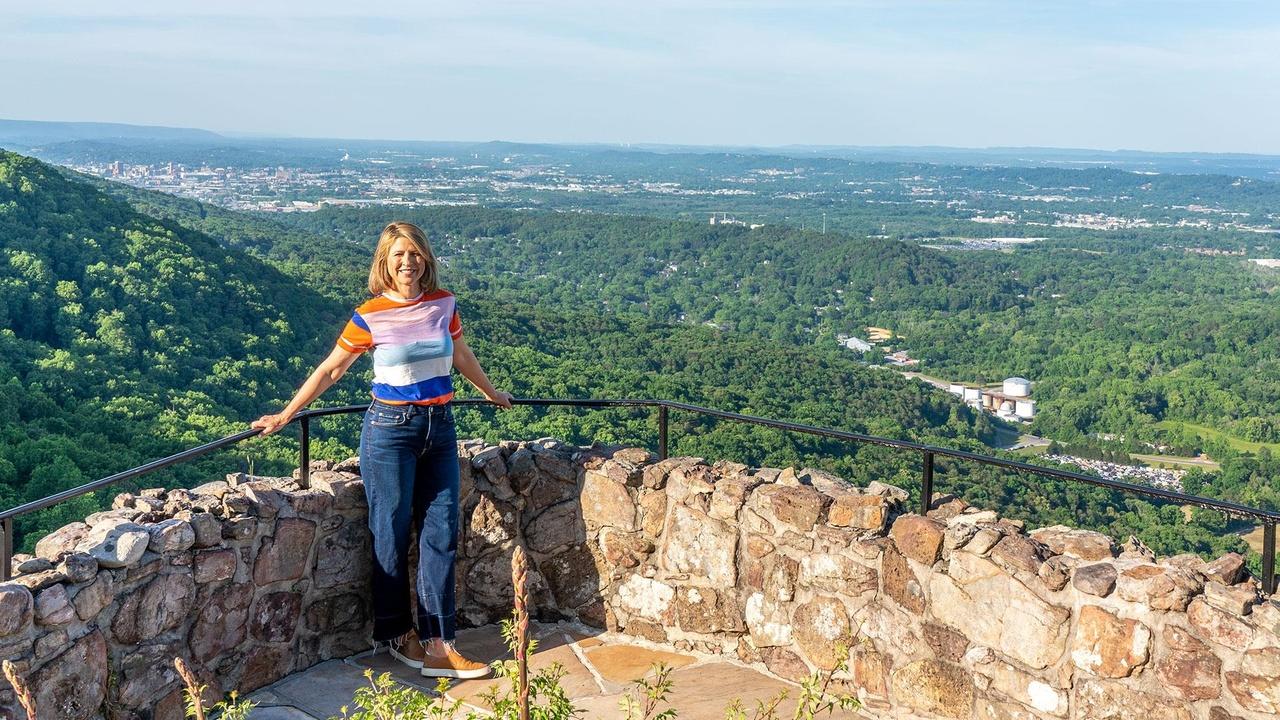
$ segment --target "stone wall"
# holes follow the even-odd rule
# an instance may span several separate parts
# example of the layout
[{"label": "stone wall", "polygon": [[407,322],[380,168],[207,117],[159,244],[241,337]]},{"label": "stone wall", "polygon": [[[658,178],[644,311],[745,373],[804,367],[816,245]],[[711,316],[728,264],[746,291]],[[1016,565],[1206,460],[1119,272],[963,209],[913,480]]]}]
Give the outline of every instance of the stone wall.
[{"label": "stone wall", "polygon": [[[1209,564],[1189,555],[1157,560],[1136,541],[1119,548],[1106,536],[1059,527],[1025,533],[1020,524],[952,500],[924,517],[905,512],[903,490],[873,482],[861,490],[823,472],[769,469],[683,458],[660,461],[638,448],[610,451],[540,442],[461,443],[463,524],[458,569],[460,614],[463,624],[491,623],[510,612],[510,555],[517,543],[533,558],[532,591],[541,620],[569,619],[689,650],[725,655],[793,680],[837,664],[842,646],[850,648],[849,669],[836,676],[884,717],[1014,719],[1030,718],[1213,719],[1271,717],[1280,707],[1280,605],[1263,600],[1236,555]],[[14,583],[0,585],[0,656],[18,660],[56,717],[182,716],[170,657],[186,656],[216,688],[250,690],[294,670],[368,647],[367,535],[357,463],[313,464],[313,490],[300,491],[286,479],[233,478],[189,491],[146,491],[43,540]],[[7,689],[0,691],[0,717],[21,715]]]}]

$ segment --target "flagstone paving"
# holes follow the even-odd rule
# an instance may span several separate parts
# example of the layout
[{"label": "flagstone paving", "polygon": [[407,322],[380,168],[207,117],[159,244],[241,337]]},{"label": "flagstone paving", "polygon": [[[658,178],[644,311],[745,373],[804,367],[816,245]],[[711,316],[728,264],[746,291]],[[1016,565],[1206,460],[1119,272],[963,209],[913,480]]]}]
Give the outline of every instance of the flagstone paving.
[{"label": "flagstone paving", "polygon": [[[534,624],[531,631],[539,643],[530,665],[535,671],[558,662],[566,674],[559,682],[584,718],[624,718],[618,704],[635,679],[651,674],[654,664],[660,662],[672,668],[670,705],[678,709],[680,720],[722,720],[725,709],[736,698],[751,716],[758,700],[767,702],[785,689],[789,697],[778,704],[779,717],[790,718],[799,689],[797,685],[714,656],[697,656],[643,646],[632,638],[610,634],[594,635],[577,626]],[[424,678],[383,651],[324,662],[249,695],[258,705],[250,715],[251,720],[324,720],[341,716],[343,705],[353,712],[352,697],[357,689],[367,685],[366,669],[377,675],[388,672],[397,683],[435,696],[435,679]],[[464,654],[486,663],[509,657],[497,625],[459,631],[457,645]],[[447,699],[463,701],[462,719],[469,712],[490,709],[482,695],[497,683],[493,677],[479,680],[454,681],[447,692]],[[837,712],[824,718],[864,718],[868,715]]]}]

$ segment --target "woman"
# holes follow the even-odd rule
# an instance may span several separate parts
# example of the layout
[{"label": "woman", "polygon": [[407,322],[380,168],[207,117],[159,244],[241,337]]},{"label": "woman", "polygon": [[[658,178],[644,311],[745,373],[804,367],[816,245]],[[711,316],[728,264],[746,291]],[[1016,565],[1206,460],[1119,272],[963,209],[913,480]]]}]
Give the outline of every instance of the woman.
[{"label": "woman", "polygon": [[[450,371],[454,367],[491,402],[509,409],[512,395],[495,390],[463,337],[453,294],[438,287],[438,265],[422,230],[408,222],[392,222],[383,229],[371,264],[368,286],[373,298],[358,307],[332,350],[278,415],[266,415],[251,424],[268,435],[277,431],[342,376],[361,353],[373,349],[373,400],[364,418],[360,446],[360,465],[368,504],[374,556],[373,580],[374,641],[387,641],[393,656],[429,677],[475,678],[488,674],[488,666],[465,658],[452,646],[455,633],[454,563],[457,546],[459,471],[454,420],[450,403],[453,393]],[[408,543],[412,526],[419,529],[416,614],[409,609]]]}]

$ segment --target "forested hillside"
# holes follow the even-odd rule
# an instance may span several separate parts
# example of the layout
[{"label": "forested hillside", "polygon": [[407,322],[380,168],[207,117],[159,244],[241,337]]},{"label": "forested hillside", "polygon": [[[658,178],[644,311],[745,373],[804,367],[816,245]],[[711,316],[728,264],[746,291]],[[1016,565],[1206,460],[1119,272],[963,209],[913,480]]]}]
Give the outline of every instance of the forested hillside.
[{"label": "forested hillside", "polygon": [[[134,197],[136,207],[37,161],[6,153],[0,162],[0,360],[0,506],[13,506],[244,428],[249,419],[278,408],[327,350],[349,313],[368,257],[339,245],[302,248],[300,239],[270,238],[279,228],[223,213],[204,213],[154,197]],[[866,368],[834,349],[766,346],[750,335],[613,317],[590,308],[549,311],[470,286],[481,284],[449,269],[445,284],[459,289],[465,329],[496,382],[520,396],[658,396],[835,427],[977,447],[993,433],[989,422],[963,406],[885,371]],[[866,479],[912,474],[917,458],[896,456],[676,417],[677,449],[757,463],[818,463]],[[477,410],[462,418],[463,432],[492,438],[555,435],[575,441],[654,442],[652,417],[625,413],[518,410],[507,413]],[[167,484],[202,481],[232,470],[286,471],[293,457],[289,439],[273,437],[146,482]],[[43,531],[101,508],[115,490],[23,520],[18,527],[26,543]],[[354,445],[354,418],[323,423],[316,456],[346,456]],[[339,405],[367,398],[367,363],[361,363],[323,402]],[[166,221],[138,211],[147,203],[170,214]],[[325,286],[323,278],[350,275],[357,281]]]}]

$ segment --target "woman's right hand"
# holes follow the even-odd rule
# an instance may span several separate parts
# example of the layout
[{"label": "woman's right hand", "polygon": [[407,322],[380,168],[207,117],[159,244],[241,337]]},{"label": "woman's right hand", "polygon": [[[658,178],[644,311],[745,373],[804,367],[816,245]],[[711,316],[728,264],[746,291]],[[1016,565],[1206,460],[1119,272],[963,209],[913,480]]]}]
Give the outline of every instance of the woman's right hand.
[{"label": "woman's right hand", "polygon": [[271,435],[287,424],[292,418],[292,414],[280,413],[278,414],[268,414],[251,423],[251,428],[262,430],[261,436]]}]

